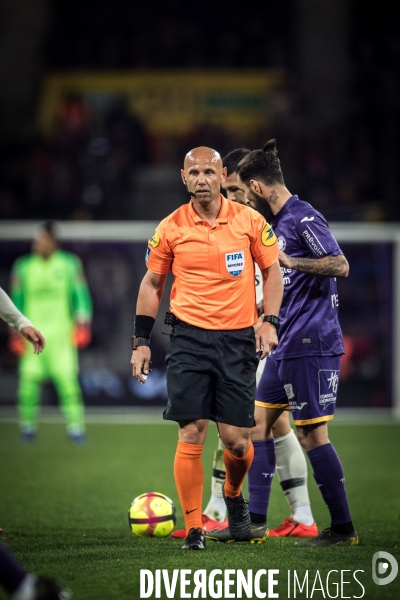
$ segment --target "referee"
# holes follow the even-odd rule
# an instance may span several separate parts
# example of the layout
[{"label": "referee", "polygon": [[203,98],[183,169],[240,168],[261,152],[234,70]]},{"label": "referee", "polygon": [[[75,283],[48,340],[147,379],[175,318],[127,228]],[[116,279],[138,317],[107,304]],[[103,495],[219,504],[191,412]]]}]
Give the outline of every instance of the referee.
[{"label": "referee", "polygon": [[[140,286],[136,311],[132,353],[133,376],[143,384],[147,380],[150,360],[150,338],[168,272],[172,271],[174,278],[167,321],[171,326],[171,336],[166,355],[168,400],[163,419],[178,421],[179,437],[174,464],[174,476],[185,522],[187,536],[183,549],[201,550],[205,548],[202,520],[203,471],[201,457],[209,419],[217,423],[220,436],[225,446],[224,459],[227,474],[223,492],[227,508],[230,531],[235,531],[235,539],[247,539],[250,528],[250,516],[241,491],[242,482],[252,462],[254,451],[250,439],[250,433],[254,423],[254,401],[258,356],[264,359],[277,344],[278,317],[283,291],[283,283],[278,261],[278,244],[270,226],[261,215],[249,207],[229,201],[220,194],[220,184],[226,180],[226,170],[217,151],[200,146],[186,154],[181,177],[192,199],[161,222],[149,242],[146,258],[148,270]],[[264,323],[255,335],[253,327],[257,321],[254,282],[254,260],[262,270],[264,298]]]}]

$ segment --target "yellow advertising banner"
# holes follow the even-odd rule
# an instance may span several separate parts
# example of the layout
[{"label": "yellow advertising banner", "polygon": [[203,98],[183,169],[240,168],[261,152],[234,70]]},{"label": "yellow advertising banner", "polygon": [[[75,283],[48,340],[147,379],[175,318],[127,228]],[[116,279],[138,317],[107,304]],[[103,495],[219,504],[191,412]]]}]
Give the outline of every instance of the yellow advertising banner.
[{"label": "yellow advertising banner", "polygon": [[283,72],[258,70],[206,71],[180,70],[178,71],[135,71],[116,74],[77,73],[57,74],[49,75],[45,81],[39,111],[40,128],[45,135],[52,135],[55,130],[57,114],[63,101],[71,95],[77,95],[93,110],[103,111],[110,107],[115,99],[123,97],[132,113],[140,120],[147,130],[155,134],[183,134],[202,124],[208,123],[236,131],[241,129],[249,131],[268,123],[271,114],[275,95],[285,82]]}]

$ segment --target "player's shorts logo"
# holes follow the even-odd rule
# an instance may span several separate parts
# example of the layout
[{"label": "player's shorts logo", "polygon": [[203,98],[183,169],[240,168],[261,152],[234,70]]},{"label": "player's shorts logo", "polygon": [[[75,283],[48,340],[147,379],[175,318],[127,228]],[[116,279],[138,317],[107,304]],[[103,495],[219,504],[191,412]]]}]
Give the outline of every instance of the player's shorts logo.
[{"label": "player's shorts logo", "polygon": [[278,237],[278,246],[281,251],[284,251],[286,247],[286,241],[284,237],[282,235]]},{"label": "player's shorts logo", "polygon": [[156,248],[160,243],[160,238],[157,232],[155,232],[153,236],[148,240],[148,245],[152,247],[152,248]]},{"label": "player's shorts logo", "polygon": [[334,394],[335,393],[336,395],[337,391],[339,378],[338,372],[337,371],[333,371],[328,379],[329,388],[331,388]]},{"label": "player's shorts logo", "polygon": [[295,397],[293,390],[292,384],[288,383],[290,384],[285,384],[284,387],[288,400],[289,400]]},{"label": "player's shorts logo", "polygon": [[338,386],[339,380],[339,370],[333,370],[323,369],[318,372],[319,382],[319,404],[323,407],[324,411],[331,403],[336,403]]},{"label": "player's shorts logo", "polygon": [[227,270],[231,275],[236,276],[240,275],[242,273],[244,266],[244,251],[238,251],[225,254],[225,262]]},{"label": "player's shorts logo", "polygon": [[271,246],[275,244],[277,240],[277,239],[271,226],[267,223],[266,224],[261,234],[261,240],[264,246]]}]

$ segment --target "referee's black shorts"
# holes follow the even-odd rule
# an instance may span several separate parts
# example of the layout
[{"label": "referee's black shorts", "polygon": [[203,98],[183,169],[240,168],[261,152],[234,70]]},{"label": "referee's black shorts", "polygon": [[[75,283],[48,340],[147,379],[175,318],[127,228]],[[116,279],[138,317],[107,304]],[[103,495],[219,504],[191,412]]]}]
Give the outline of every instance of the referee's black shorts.
[{"label": "referee's black shorts", "polygon": [[240,427],[254,427],[254,405],[258,360],[256,353],[254,327],[228,331],[207,330],[192,326],[181,321],[174,328],[166,353],[168,402],[163,419],[178,421],[191,421],[201,419],[207,419]]}]

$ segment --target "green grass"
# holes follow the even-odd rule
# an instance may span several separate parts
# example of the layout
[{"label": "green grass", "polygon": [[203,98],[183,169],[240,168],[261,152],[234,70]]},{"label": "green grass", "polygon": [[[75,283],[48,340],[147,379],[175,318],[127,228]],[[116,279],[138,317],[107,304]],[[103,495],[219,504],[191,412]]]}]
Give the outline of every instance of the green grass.
[{"label": "green grass", "polygon": [[[279,569],[279,598],[287,598],[287,573],[294,570],[303,576],[308,569],[311,582],[308,598],[326,598],[319,590],[310,596],[317,569],[325,582],[327,572],[335,568],[340,572],[331,574],[332,582],[337,581],[341,570],[349,569],[344,578],[348,581],[356,569],[364,570],[357,575],[366,590],[363,598],[396,599],[400,597],[400,576],[388,586],[376,586],[371,579],[372,554],[380,550],[391,552],[400,563],[400,480],[399,475],[400,425],[331,425],[331,439],[337,448],[345,468],[347,489],[353,518],[360,537],[360,546],[351,548],[336,548],[321,550],[295,548],[293,539],[271,539],[264,545],[235,544],[229,545],[209,543],[206,552],[190,553],[180,551],[181,540],[136,538],[128,529],[127,512],[133,497],[147,491],[159,491],[173,498],[179,515],[178,528],[183,522],[173,479],[173,460],[176,444],[176,427],[161,425],[89,425],[88,430],[89,443],[84,448],[70,445],[61,425],[41,424],[37,442],[29,446],[20,443],[16,424],[4,424],[0,425],[0,525],[3,529],[1,540],[30,571],[64,579],[73,590],[75,600],[132,600],[139,597],[139,569],[193,569],[253,569]],[[288,514],[288,506],[275,480],[269,514],[270,528],[278,525]],[[309,486],[314,515],[321,529],[329,524],[328,514],[310,473]],[[205,470],[205,503],[208,499],[212,457],[217,441],[214,427],[210,427],[203,463]],[[362,588],[353,580],[338,597],[362,596]],[[306,598],[306,594],[297,592],[297,598]],[[336,591],[333,587],[329,591],[334,598]],[[6,596],[0,591],[1,600]]]}]

